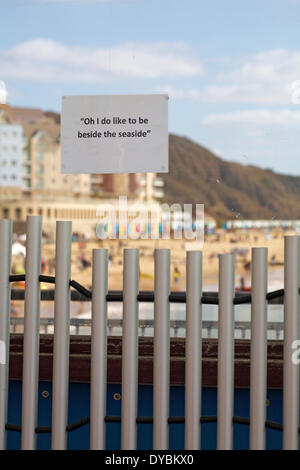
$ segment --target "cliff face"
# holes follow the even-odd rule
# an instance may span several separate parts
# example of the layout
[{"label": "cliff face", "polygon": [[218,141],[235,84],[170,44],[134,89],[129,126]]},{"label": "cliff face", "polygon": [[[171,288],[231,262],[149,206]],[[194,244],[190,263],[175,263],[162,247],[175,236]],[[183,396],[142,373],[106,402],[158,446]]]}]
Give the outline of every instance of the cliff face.
[{"label": "cliff face", "polygon": [[175,202],[182,203],[204,203],[206,212],[211,215],[220,219],[229,218],[268,219],[300,219],[300,177],[277,174],[270,170],[266,170],[253,166],[247,166],[222,160],[208,150],[186,138],[170,134],[169,147],[169,173],[160,175],[165,183],[165,200],[170,203]]}]

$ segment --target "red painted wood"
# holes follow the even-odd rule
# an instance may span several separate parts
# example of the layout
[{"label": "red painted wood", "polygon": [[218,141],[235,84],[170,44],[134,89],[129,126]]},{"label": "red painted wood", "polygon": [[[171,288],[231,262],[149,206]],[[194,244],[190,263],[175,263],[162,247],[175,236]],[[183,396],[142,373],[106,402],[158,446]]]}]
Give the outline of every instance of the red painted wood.
[{"label": "red painted wood", "polygon": [[[71,336],[70,343],[70,382],[81,382],[85,383],[90,381],[90,354],[91,348],[89,336]],[[235,340],[235,386],[241,388],[249,388],[250,374],[250,340]],[[283,341],[268,341],[268,357],[267,378],[268,388],[282,388]],[[203,344],[202,378],[204,387],[217,387],[217,364],[218,344],[216,339],[204,339]],[[185,370],[185,340],[181,338],[172,338],[170,345],[170,353],[171,357],[170,368],[170,385],[184,386]],[[153,338],[139,338],[139,383],[152,385],[153,377]],[[121,383],[122,351],[122,337],[108,337],[108,383]],[[41,381],[52,381],[53,346],[53,335],[40,335],[40,355],[39,376]],[[22,366],[23,334],[11,335],[10,346],[10,354],[9,375],[11,379],[22,380]]]}]

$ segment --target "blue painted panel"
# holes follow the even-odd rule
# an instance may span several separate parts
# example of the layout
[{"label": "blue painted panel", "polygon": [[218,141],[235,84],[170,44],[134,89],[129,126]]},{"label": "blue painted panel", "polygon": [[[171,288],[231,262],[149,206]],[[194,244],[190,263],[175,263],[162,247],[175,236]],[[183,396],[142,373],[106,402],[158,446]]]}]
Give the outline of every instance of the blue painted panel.
[{"label": "blue painted panel", "polygon": [[[90,389],[89,384],[70,384],[69,417],[69,424],[89,415],[90,399]],[[43,382],[39,386],[39,426],[51,426],[52,390],[52,384]],[[9,398],[8,423],[21,424],[21,407],[22,385],[20,381],[11,381],[9,387]],[[268,390],[269,405],[267,409],[267,419],[276,422],[282,423],[282,390]],[[153,415],[153,390],[151,386],[140,386],[138,400],[138,415],[148,417]],[[68,433],[68,449],[89,449],[89,425],[86,425],[75,431]],[[171,387],[170,396],[170,416],[184,416],[184,387]],[[217,415],[217,389],[203,389],[202,396],[202,416]],[[235,403],[234,412],[235,416],[249,417],[249,390],[235,389]],[[216,449],[216,433],[217,427],[216,423],[202,423],[201,428],[202,433],[201,440],[202,449]],[[121,385],[109,385],[107,395],[107,415],[121,416],[121,401],[115,399],[115,393],[121,393]],[[238,424],[234,424],[234,449],[249,449],[249,426]],[[138,449],[152,449],[152,424],[138,424]],[[170,449],[184,449],[184,424],[170,424]],[[107,423],[107,449],[119,449],[121,429],[120,423]],[[267,429],[267,449],[281,449],[282,443],[282,433],[278,431]],[[20,449],[21,434],[13,431],[8,431],[7,445],[9,449]],[[37,443],[39,449],[51,449],[51,434],[38,434]],[[49,398],[43,398],[42,393],[46,389],[49,393]]]}]

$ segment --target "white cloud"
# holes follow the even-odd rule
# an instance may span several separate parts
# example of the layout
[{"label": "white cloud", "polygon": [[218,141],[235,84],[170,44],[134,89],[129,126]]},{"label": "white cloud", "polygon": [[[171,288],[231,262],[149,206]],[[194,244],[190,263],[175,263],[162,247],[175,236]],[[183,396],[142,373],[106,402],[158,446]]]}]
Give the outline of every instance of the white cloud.
[{"label": "white cloud", "polygon": [[171,85],[166,85],[164,86],[156,87],[155,90],[156,93],[160,93],[167,94],[170,98],[175,99],[188,99],[193,101],[197,101],[199,100],[201,95],[199,90],[192,88],[182,89],[184,88],[178,88]]},{"label": "white cloud", "polygon": [[[202,103],[237,103],[277,105],[297,104],[300,100],[300,89],[299,85],[300,75],[300,51],[291,51],[279,49],[265,52],[261,52],[249,58],[242,61],[240,67],[234,68],[233,61],[228,60],[223,65],[221,61],[217,67],[227,68],[226,72],[219,72],[212,80],[212,84],[200,89],[181,89],[170,87],[172,93],[175,98],[182,99],[192,99]],[[297,90],[294,89],[297,84]]]},{"label": "white cloud", "polygon": [[244,60],[239,67],[227,72],[218,73],[216,84],[208,87],[203,90],[202,99],[208,102],[238,103],[269,104],[286,104],[291,103],[292,89],[294,81],[300,79],[300,51],[291,51],[283,49],[278,49],[257,53],[253,56]]},{"label": "white cloud", "polygon": [[263,110],[250,110],[244,111],[222,113],[205,115],[201,122],[202,125],[211,126],[244,125],[259,126],[300,126],[300,111],[281,110],[277,111]]},{"label": "white cloud", "polygon": [[168,93],[171,98],[183,100],[191,100],[195,102],[206,103],[238,103],[278,105],[282,104],[293,103],[293,96],[297,93],[300,97],[300,92],[296,92],[293,85],[297,82],[291,82],[279,90],[278,87],[271,84],[267,87],[260,84],[228,85],[221,86],[213,85],[202,89],[192,88],[179,88],[172,85],[158,87],[155,89],[159,92]]},{"label": "white cloud", "polygon": [[267,83],[276,81],[277,82],[289,81],[294,80],[296,76],[300,73],[300,51],[291,51],[284,49],[274,49],[276,50],[265,51],[258,53],[248,60],[239,68],[227,73],[221,73],[218,78],[223,81],[231,81],[248,83],[251,82],[258,83],[267,82]]},{"label": "white cloud", "polygon": [[99,47],[91,48],[72,46],[67,46],[49,39],[37,39],[19,44],[7,50],[0,50],[0,77],[6,79],[34,80],[45,82],[72,82],[91,83],[104,82],[108,80],[138,78],[151,79],[163,77],[171,78],[199,76],[203,73],[204,69],[201,63],[189,56],[189,51],[187,45],[183,43],[160,43],[144,44],[128,43],[111,47]]},{"label": "white cloud", "polygon": [[292,82],[281,84],[269,83],[268,85],[260,83],[246,84],[236,84],[221,86],[218,85],[207,87],[203,90],[202,97],[202,102],[215,103],[236,103],[259,104],[279,105],[280,104],[291,104],[292,94]]}]

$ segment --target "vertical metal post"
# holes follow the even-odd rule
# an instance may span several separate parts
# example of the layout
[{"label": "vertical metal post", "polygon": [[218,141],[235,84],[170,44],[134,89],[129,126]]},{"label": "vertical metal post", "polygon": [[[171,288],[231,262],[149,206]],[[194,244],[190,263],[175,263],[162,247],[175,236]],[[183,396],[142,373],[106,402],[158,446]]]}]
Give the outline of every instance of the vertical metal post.
[{"label": "vertical metal post", "polygon": [[8,391],[9,350],[10,326],[10,309],[11,291],[9,279],[11,268],[12,227],[12,220],[4,219],[0,221],[0,450],[6,450],[6,434],[5,427],[7,420]]},{"label": "vertical metal post", "polygon": [[169,303],[170,285],[170,249],[155,249],[155,282],[154,305],[154,407],[153,440],[153,450],[167,450],[169,445],[169,429],[168,425],[169,409],[169,403],[170,363],[170,307]]},{"label": "vertical metal post", "polygon": [[185,384],[185,448],[188,450],[200,450],[201,428],[200,422],[201,412],[201,372],[202,350],[202,306],[201,302],[202,294],[202,252],[192,251],[187,252],[186,281],[186,323]]},{"label": "vertical metal post", "polygon": [[138,304],[137,297],[139,290],[139,249],[124,249],[124,256],[123,287],[123,328],[122,351],[122,408],[121,431],[122,450],[135,450],[137,445],[137,429],[136,424],[138,396]]},{"label": "vertical metal post", "polygon": [[252,248],[252,273],[251,290],[252,294],[251,311],[251,367],[250,390],[250,446],[251,450],[265,450],[265,434],[267,377],[267,302],[266,298],[267,290],[267,274],[268,252],[267,248]]},{"label": "vertical metal post", "polygon": [[69,335],[70,313],[70,288],[69,283],[70,279],[71,263],[72,227],[72,222],[68,221],[58,221],[56,224],[56,256],[54,322],[53,379],[52,421],[52,450],[62,450],[66,449],[67,440],[66,431],[68,412],[69,362]]},{"label": "vertical metal post", "polygon": [[283,448],[286,450],[298,450],[299,401],[299,366],[292,361],[293,345],[294,341],[299,340],[299,240],[297,236],[285,236],[285,245],[284,286],[285,290],[284,301],[284,360],[283,383]]},{"label": "vertical metal post", "polygon": [[39,347],[40,321],[40,283],[39,278],[41,271],[41,253],[42,231],[42,216],[28,216],[26,227],[26,255],[25,270],[26,274],[25,283],[24,322],[23,370],[22,405],[22,431],[21,446],[23,450],[31,450],[35,449],[36,443],[36,438],[35,429],[37,425],[38,399]]},{"label": "vertical metal post", "polygon": [[91,390],[90,423],[90,448],[93,450],[105,450],[105,425],[107,382],[107,304],[106,297],[108,290],[108,249],[94,249],[93,252],[92,309],[91,351]]},{"label": "vertical metal post", "polygon": [[234,308],[233,304],[234,292],[234,274],[235,262],[234,255],[228,254],[219,255],[219,331],[218,354],[218,401],[217,405],[218,411],[217,420],[217,446],[219,450],[228,450],[232,449],[233,443],[233,425],[232,420],[233,416],[234,394]]}]

